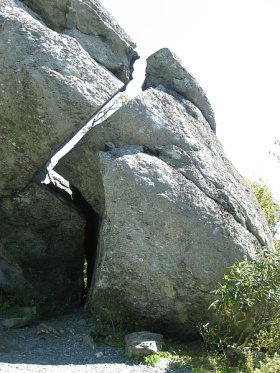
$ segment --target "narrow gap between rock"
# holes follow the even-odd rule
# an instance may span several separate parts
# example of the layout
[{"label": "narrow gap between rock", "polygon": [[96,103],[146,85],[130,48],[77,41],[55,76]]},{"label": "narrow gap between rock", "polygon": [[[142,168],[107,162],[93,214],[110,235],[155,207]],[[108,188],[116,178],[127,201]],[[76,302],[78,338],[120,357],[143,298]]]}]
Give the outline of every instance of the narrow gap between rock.
[{"label": "narrow gap between rock", "polygon": [[61,195],[67,200],[71,202],[74,206],[84,218],[86,223],[85,225],[84,240],[84,284],[83,291],[81,295],[81,305],[85,304],[87,295],[92,281],[94,266],[97,254],[97,250],[99,230],[101,219],[100,215],[98,214],[86,200],[80,191],[73,185],[69,183],[69,189],[70,193],[63,188],[61,188],[51,182],[45,186],[52,191]]},{"label": "narrow gap between rock", "polygon": [[101,217],[87,201],[78,189],[54,170],[60,159],[66,155],[86,134],[91,129],[95,126],[101,123],[117,110],[123,105],[123,100],[120,95],[126,90],[127,86],[132,79],[132,72],[131,72],[129,81],[124,85],[103,104],[89,119],[85,124],[60,146],[58,150],[54,152],[44,165],[34,176],[34,181],[38,184],[46,187],[50,190],[61,195],[76,208],[85,219],[84,250],[84,287],[81,296],[81,305],[85,304],[88,292],[91,285],[97,252],[98,239]]}]

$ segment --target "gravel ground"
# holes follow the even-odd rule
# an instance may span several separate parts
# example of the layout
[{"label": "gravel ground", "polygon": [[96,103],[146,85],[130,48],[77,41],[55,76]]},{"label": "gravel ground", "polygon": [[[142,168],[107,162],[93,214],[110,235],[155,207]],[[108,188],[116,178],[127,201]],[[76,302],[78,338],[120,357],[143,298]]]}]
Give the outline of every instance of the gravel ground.
[{"label": "gravel ground", "polygon": [[[122,349],[105,345],[95,345],[88,336],[94,329],[94,325],[90,317],[85,310],[80,309],[67,315],[41,322],[37,321],[31,326],[18,329],[7,329],[2,324],[8,317],[0,314],[0,373],[19,373],[23,372],[40,373],[85,373],[89,372],[94,373],[155,373],[174,372],[166,362],[156,367],[147,366],[128,358]],[[191,373],[191,370],[180,370],[181,373]]]}]

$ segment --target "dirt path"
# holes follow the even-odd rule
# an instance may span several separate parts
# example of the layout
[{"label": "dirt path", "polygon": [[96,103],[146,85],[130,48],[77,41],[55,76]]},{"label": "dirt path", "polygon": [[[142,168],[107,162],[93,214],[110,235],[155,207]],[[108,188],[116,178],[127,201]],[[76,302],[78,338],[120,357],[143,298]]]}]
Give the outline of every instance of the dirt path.
[{"label": "dirt path", "polygon": [[20,373],[24,372],[39,373],[88,373],[157,373],[172,372],[172,369],[165,366],[154,367],[143,365],[127,357],[122,349],[105,345],[97,345],[91,342],[92,341],[88,336],[95,328],[91,318],[84,310],[80,309],[67,315],[45,321],[41,322],[37,321],[31,326],[18,329],[8,329],[2,326],[2,322],[8,317],[0,314],[0,373]]}]

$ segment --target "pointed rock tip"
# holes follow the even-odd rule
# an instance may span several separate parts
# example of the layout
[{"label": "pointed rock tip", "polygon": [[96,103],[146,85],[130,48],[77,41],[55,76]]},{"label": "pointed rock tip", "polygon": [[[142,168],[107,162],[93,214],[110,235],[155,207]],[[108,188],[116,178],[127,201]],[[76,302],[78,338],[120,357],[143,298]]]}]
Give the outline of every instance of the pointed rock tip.
[{"label": "pointed rock tip", "polygon": [[142,86],[142,90],[145,90],[151,87],[155,88],[161,85],[168,89],[172,90],[184,97],[194,104],[201,112],[213,131],[216,132],[216,124],[213,110],[205,93],[191,73],[183,64],[177,55],[168,48],[163,48],[148,57],[147,61],[146,74],[144,82]]}]

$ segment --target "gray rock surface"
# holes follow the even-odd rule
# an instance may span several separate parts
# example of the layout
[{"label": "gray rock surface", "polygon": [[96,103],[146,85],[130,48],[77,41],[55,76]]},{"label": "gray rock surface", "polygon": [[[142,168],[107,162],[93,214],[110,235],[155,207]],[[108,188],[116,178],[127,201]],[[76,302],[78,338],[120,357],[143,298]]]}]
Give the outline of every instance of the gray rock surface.
[{"label": "gray rock surface", "polygon": [[[209,317],[208,307],[213,298],[210,292],[217,287],[227,269],[236,259],[249,260],[255,257],[257,248],[264,245],[273,246],[271,234],[261,209],[247,184],[226,157],[215,133],[215,121],[213,111],[205,94],[193,77],[171,51],[163,48],[149,58],[143,92],[102,124],[94,128],[58,165],[57,170],[81,191],[91,205],[103,218],[99,234],[98,258],[95,265],[94,284],[89,293],[88,306],[102,319],[134,329],[139,327],[187,339],[196,337],[198,324]],[[0,148],[1,154],[0,205],[0,290],[29,299],[39,297],[65,305],[75,306],[79,303],[82,290],[82,274],[84,255],[84,222],[79,213],[61,198],[31,182],[33,177],[52,154],[98,107],[123,85],[107,69],[126,82],[131,71],[131,64],[136,57],[133,43],[114,22],[98,1],[82,0],[24,1],[33,11],[17,0],[2,0],[0,11]],[[87,220],[87,229],[92,241],[96,240],[98,227],[93,226],[94,238]]]},{"label": "gray rock surface", "polygon": [[19,317],[15,318],[11,318],[4,321],[6,322],[3,322],[3,326],[7,328],[12,328],[16,329],[24,327],[31,325],[32,321],[30,318],[26,317]]},{"label": "gray rock surface", "polygon": [[[237,259],[253,259],[258,245],[271,245],[271,236],[259,205],[245,182],[226,157],[209,121],[196,105],[174,91],[158,85],[158,89],[148,88],[102,124],[94,128],[58,165],[58,171],[80,189],[90,203],[103,217],[100,237],[98,262],[96,266],[95,283],[89,299],[89,306],[106,318],[116,320],[120,318],[133,328],[138,322],[157,331],[163,330],[191,339],[197,333],[197,326],[206,314],[211,297],[208,293],[216,287],[227,267]],[[178,70],[183,68],[178,63]]]},{"label": "gray rock surface", "polygon": [[125,32],[102,5],[99,0],[54,0],[50,1],[40,0],[23,0],[23,2],[38,14],[39,14],[48,27],[58,32],[67,34],[76,39],[90,55],[93,58],[99,63],[104,66],[125,83],[129,80],[131,66],[138,56],[134,49],[136,45],[129,35]]},{"label": "gray rock surface", "polygon": [[18,310],[19,316],[20,317],[11,317],[6,319],[2,322],[2,326],[5,328],[13,329],[22,328],[28,326],[30,326],[34,321],[36,317],[36,307],[23,307]]},{"label": "gray rock surface", "polygon": [[174,53],[167,48],[163,48],[151,55],[147,60],[146,76],[142,88],[146,89],[150,87],[156,88],[157,86],[161,85],[180,94],[194,104],[202,113],[214,132],[216,131],[216,124],[213,110],[205,93],[193,76]]}]

